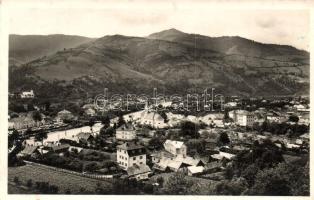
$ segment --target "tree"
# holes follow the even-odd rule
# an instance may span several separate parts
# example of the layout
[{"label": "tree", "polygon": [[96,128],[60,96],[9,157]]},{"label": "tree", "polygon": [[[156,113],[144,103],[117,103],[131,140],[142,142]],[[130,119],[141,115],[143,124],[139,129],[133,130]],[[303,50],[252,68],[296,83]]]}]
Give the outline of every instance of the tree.
[{"label": "tree", "polygon": [[108,128],[110,125],[110,119],[108,115],[106,115],[102,117],[101,122],[104,126],[104,128]]},{"label": "tree", "polygon": [[218,142],[224,145],[231,143],[230,142],[230,140],[228,134],[225,132],[221,132],[219,138],[218,137]]},{"label": "tree", "polygon": [[90,127],[91,132],[93,132],[93,129],[92,128],[95,124],[95,119],[94,118],[90,118],[89,122],[88,123],[88,124]]},{"label": "tree", "polygon": [[36,112],[33,112],[32,116],[38,127],[38,121],[39,123],[42,119],[41,113],[38,111],[34,111]]},{"label": "tree", "polygon": [[28,180],[26,186],[27,184],[27,187],[31,188],[33,185],[32,179],[30,179]]},{"label": "tree", "polygon": [[147,194],[153,194],[154,190],[153,185],[152,185],[148,183],[149,184],[145,184],[143,188],[144,192]]},{"label": "tree", "polygon": [[158,112],[163,119],[164,119],[164,123],[167,123],[169,121],[167,116],[165,112],[166,111],[160,111]]},{"label": "tree", "polygon": [[37,134],[36,132],[35,139],[38,141],[42,141],[42,145],[44,145],[43,142],[43,140],[47,138],[48,136],[47,137],[47,132],[46,132],[42,130],[40,130]]},{"label": "tree", "polygon": [[149,142],[149,146],[155,149],[161,149],[163,147],[163,143],[159,137],[153,137]]},{"label": "tree", "polygon": [[45,101],[44,105],[45,107],[45,111],[49,111],[50,109],[50,105],[51,105],[50,101]]},{"label": "tree", "polygon": [[172,175],[168,178],[164,186],[164,190],[166,194],[177,195],[185,195],[190,194],[189,191],[189,187],[190,189],[193,185],[193,182],[187,180],[184,174],[179,172]]},{"label": "tree", "polygon": [[13,181],[14,181],[15,184],[19,185],[20,183],[20,182],[19,178],[15,176]]},{"label": "tree", "polygon": [[16,142],[19,138],[19,134],[17,130],[14,129],[10,135],[8,137],[8,145],[10,149]]},{"label": "tree", "polygon": [[297,123],[299,121],[299,117],[295,115],[291,115],[290,117],[289,115],[289,121]]},{"label": "tree", "polygon": [[246,191],[248,186],[245,180],[246,179],[241,178],[237,178],[237,179],[229,181],[225,181],[219,182],[216,186],[214,193],[217,195],[240,195],[245,191]]},{"label": "tree", "polygon": [[192,138],[199,138],[200,136],[199,131],[198,133],[199,129],[199,126],[196,124],[190,121],[184,121],[182,122],[181,123],[181,128],[180,132],[182,136],[187,137],[185,136],[190,136]]},{"label": "tree", "polygon": [[164,178],[161,176],[160,175],[157,179],[157,183],[158,183],[160,187],[163,187],[164,182]]},{"label": "tree", "polygon": [[124,119],[122,114],[120,114],[118,120],[118,127],[119,127],[126,123]]},{"label": "tree", "polygon": [[250,189],[249,194],[260,195],[282,196],[291,195],[289,186],[288,188],[288,183],[286,179],[283,177],[279,175],[281,174],[276,172],[278,172],[275,168],[271,168],[263,171],[261,171],[257,174],[254,186]]}]

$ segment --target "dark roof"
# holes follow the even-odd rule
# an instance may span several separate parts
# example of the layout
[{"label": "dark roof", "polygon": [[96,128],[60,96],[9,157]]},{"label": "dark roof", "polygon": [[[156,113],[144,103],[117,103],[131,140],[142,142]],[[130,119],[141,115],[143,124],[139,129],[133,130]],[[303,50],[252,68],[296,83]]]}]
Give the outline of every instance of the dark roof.
[{"label": "dark roof", "polygon": [[115,130],[118,131],[123,131],[127,130],[131,131],[135,130],[134,126],[130,123],[125,123],[127,124],[124,124]]},{"label": "dark roof", "polygon": [[33,154],[37,149],[39,147],[35,146],[26,146],[20,153],[22,154],[29,155]]},{"label": "dark roof", "polygon": [[132,150],[145,148],[143,146],[138,144],[134,142],[126,142],[124,144],[120,145],[119,145],[116,147],[124,150]]},{"label": "dark roof", "polygon": [[91,137],[92,137],[94,136],[90,133],[84,132],[82,132],[78,134],[77,135],[76,137],[80,139],[84,139],[87,140]]},{"label": "dark roof", "polygon": [[137,156],[141,155],[146,154],[146,149],[145,148],[141,148],[139,149],[127,150],[129,156]]},{"label": "dark roof", "polygon": [[135,165],[128,168],[127,171],[128,175],[131,176],[144,173],[151,172],[151,169],[145,164],[141,165]]},{"label": "dark roof", "polygon": [[67,149],[71,146],[68,144],[60,144],[62,145],[57,145],[50,148],[54,151],[55,151]]},{"label": "dark roof", "polygon": [[160,150],[162,151],[155,152],[150,155],[153,156],[157,158],[167,157],[168,158],[173,158],[176,156],[174,155],[169,152],[165,150]]}]

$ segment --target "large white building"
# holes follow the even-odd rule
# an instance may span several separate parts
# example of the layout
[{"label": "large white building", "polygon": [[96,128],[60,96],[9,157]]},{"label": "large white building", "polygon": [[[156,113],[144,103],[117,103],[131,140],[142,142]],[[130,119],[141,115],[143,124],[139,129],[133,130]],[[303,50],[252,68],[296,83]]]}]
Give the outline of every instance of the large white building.
[{"label": "large white building", "polygon": [[136,139],[136,131],[133,125],[129,123],[125,124],[122,125],[122,126],[117,129],[116,130],[116,139],[119,140],[126,141],[130,141]]},{"label": "large white building", "polygon": [[130,167],[137,165],[137,166],[146,165],[146,151],[144,147],[133,142],[127,142],[125,143],[117,146],[117,161],[119,165],[122,169],[126,170]]},{"label": "large white building", "polygon": [[249,112],[245,110],[234,110],[229,112],[229,117],[233,119],[235,123],[241,126],[253,126],[253,125],[255,121],[255,117],[254,113]]}]

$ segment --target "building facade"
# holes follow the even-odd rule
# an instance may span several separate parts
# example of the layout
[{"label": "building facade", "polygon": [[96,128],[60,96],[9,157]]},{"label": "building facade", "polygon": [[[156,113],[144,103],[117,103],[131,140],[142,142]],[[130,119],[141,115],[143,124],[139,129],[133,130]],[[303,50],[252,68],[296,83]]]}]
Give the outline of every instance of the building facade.
[{"label": "building facade", "polygon": [[254,113],[249,112],[245,110],[234,110],[229,112],[229,117],[233,119],[236,124],[240,126],[253,126],[254,123],[256,119]]},{"label": "building facade", "polygon": [[134,127],[133,128],[132,124],[128,123],[123,125],[117,129],[116,130],[116,139],[118,140],[127,141],[131,141],[135,139],[136,139],[136,131]]},{"label": "building facade", "polygon": [[117,161],[119,165],[122,169],[127,170],[129,167],[137,165],[139,166],[145,164],[146,166],[146,151],[144,147],[133,142],[127,142],[125,143],[117,146]]}]

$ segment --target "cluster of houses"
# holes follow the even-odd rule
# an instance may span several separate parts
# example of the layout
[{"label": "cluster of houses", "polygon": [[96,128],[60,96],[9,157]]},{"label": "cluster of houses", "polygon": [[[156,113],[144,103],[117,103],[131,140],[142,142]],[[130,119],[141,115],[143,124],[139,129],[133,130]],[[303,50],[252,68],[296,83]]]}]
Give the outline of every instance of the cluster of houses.
[{"label": "cluster of houses", "polygon": [[[160,173],[177,172],[182,171],[191,176],[209,174],[208,172],[221,172],[237,153],[243,150],[248,150],[253,141],[260,140],[271,139],[278,147],[282,148],[284,144],[287,149],[298,149],[309,143],[309,134],[307,133],[295,139],[288,139],[284,136],[265,135],[260,135],[248,132],[243,133],[229,130],[228,135],[232,142],[231,146],[217,146],[217,140],[213,138],[204,137],[206,145],[206,156],[201,156],[197,154],[190,154],[186,142],[168,139],[163,144],[163,148],[158,151],[147,148],[149,145],[150,138],[158,136],[156,129],[166,129],[166,134],[171,131],[176,131],[176,127],[183,121],[191,121],[195,123],[204,124],[208,125],[208,128],[199,130],[201,137],[206,133],[218,131],[230,125],[235,125],[245,127],[252,127],[254,123],[267,121],[280,123],[287,121],[290,115],[295,115],[299,117],[299,124],[309,125],[309,116],[308,107],[296,106],[290,113],[271,110],[267,110],[263,108],[258,109],[252,112],[245,110],[232,110],[227,113],[231,121],[226,121],[226,117],[224,113],[211,113],[204,116],[198,116],[177,114],[170,112],[165,112],[166,118],[154,110],[150,110],[147,105],[143,110],[124,115],[123,117],[126,123],[116,129],[114,140],[118,144],[114,150],[116,153],[116,163],[124,170],[127,177],[139,180],[148,179],[152,173]],[[28,156],[36,157],[36,155],[52,152],[61,154],[74,148],[80,151],[84,148],[60,142],[65,140],[74,142],[88,144],[84,147],[89,148],[91,143],[99,132],[103,125],[96,123],[93,127],[87,126],[65,130],[60,130],[51,132],[41,141],[37,141],[34,136],[26,139],[23,144],[25,147],[18,155],[23,157]],[[42,115],[41,121],[35,121],[31,113],[25,114],[21,114],[17,117],[9,119],[9,129],[23,130],[34,127],[42,127],[52,124],[62,124],[67,120],[74,120],[78,118],[69,111],[64,109],[57,113],[56,117],[52,119]],[[86,115],[92,117],[96,115],[96,110],[93,104],[87,104],[82,107]],[[142,129],[138,129],[138,125],[149,125],[152,129],[144,136]],[[228,102],[228,108],[237,108],[238,102]],[[32,93],[25,93],[22,98],[34,98],[33,90]],[[118,122],[118,118],[111,119],[111,126]]]}]

